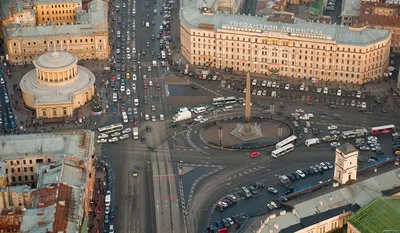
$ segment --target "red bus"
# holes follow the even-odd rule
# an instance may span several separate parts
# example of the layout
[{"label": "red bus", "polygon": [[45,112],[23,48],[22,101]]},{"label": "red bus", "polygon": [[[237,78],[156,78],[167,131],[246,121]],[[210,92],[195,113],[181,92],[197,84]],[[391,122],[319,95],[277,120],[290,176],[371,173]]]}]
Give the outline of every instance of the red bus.
[{"label": "red bus", "polygon": [[374,135],[378,135],[390,133],[394,133],[395,131],[395,127],[392,123],[391,125],[386,125],[382,126],[374,127],[371,128],[371,134]]}]

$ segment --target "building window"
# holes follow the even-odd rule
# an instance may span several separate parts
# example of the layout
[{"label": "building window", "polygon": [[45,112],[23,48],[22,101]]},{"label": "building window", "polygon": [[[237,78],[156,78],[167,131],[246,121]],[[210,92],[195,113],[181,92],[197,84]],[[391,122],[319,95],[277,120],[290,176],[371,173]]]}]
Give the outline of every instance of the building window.
[{"label": "building window", "polygon": [[42,116],[45,117],[46,117],[47,113],[46,115],[46,110],[43,109],[42,112]]},{"label": "building window", "polygon": [[65,107],[61,110],[63,110],[63,115],[67,115],[67,109]]},{"label": "building window", "polygon": [[56,117],[57,116],[57,112],[56,109],[52,109],[53,117]]}]

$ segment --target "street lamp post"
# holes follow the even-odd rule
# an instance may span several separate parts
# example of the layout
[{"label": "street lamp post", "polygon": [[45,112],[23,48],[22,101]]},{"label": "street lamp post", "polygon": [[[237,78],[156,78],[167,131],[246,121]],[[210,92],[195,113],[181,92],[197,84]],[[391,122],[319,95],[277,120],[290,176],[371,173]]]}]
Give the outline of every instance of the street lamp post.
[{"label": "street lamp post", "polygon": [[222,143],[223,129],[221,125],[219,127],[218,125],[218,130],[219,142],[219,146],[222,146]]}]

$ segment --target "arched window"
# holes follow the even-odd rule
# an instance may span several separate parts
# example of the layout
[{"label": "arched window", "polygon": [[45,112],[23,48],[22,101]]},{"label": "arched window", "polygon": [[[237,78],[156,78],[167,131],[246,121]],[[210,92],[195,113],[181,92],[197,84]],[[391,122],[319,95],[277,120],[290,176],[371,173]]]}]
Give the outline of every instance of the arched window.
[{"label": "arched window", "polygon": [[67,108],[65,107],[63,107],[62,112],[63,110],[63,115],[67,115]]},{"label": "arched window", "polygon": [[57,112],[56,109],[52,109],[53,117],[56,117],[57,116]]},{"label": "arched window", "polygon": [[45,117],[47,116],[46,111],[44,108],[42,111],[42,116]]}]

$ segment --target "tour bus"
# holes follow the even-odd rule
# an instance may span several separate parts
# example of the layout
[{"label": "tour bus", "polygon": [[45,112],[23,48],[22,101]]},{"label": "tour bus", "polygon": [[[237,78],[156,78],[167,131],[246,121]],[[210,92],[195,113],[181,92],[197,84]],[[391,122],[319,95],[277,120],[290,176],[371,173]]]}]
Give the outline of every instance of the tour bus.
[{"label": "tour bus", "polygon": [[320,139],[318,138],[312,138],[307,140],[306,139],[305,144],[308,148],[309,147],[312,145],[315,145],[320,143]]},{"label": "tour bus", "polygon": [[113,102],[117,102],[118,101],[117,94],[116,92],[113,92]]},{"label": "tour bus", "polygon": [[123,130],[123,125],[120,123],[116,124],[114,124],[98,128],[99,133],[103,133],[107,134],[121,131]]},{"label": "tour bus", "polygon": [[235,97],[215,97],[217,98],[213,98],[213,105],[218,105],[235,104],[237,102],[237,98]]},{"label": "tour bus", "polygon": [[366,136],[368,132],[365,128],[361,128],[363,129],[357,129],[353,130],[345,131],[342,132],[341,135],[343,139],[349,139],[353,138]]},{"label": "tour bus", "polygon": [[197,107],[194,109],[194,113],[198,114],[201,113],[205,112],[206,110],[207,109],[203,106],[204,107]]},{"label": "tour bus", "polygon": [[134,100],[134,104],[135,106],[139,106],[139,101],[136,97]]},{"label": "tour bus", "polygon": [[378,135],[390,133],[394,133],[395,131],[395,125],[391,124],[392,125],[386,125],[382,126],[374,127],[371,128],[371,134],[374,135]]},{"label": "tour bus", "polygon": [[283,140],[276,144],[276,149],[278,149],[290,143],[295,143],[297,139],[297,136],[293,135]]},{"label": "tour bus", "polygon": [[165,51],[161,51],[161,58],[163,59],[167,58],[166,57]]},{"label": "tour bus", "polygon": [[294,150],[295,146],[291,143],[287,145],[275,150],[271,152],[272,157],[277,158]]},{"label": "tour bus", "polygon": [[241,189],[243,193],[244,193],[247,198],[251,197],[252,196],[250,192],[247,188],[248,187],[243,186]]},{"label": "tour bus", "polygon": [[128,123],[128,119],[127,114],[124,110],[122,113],[122,119],[124,123]]}]

